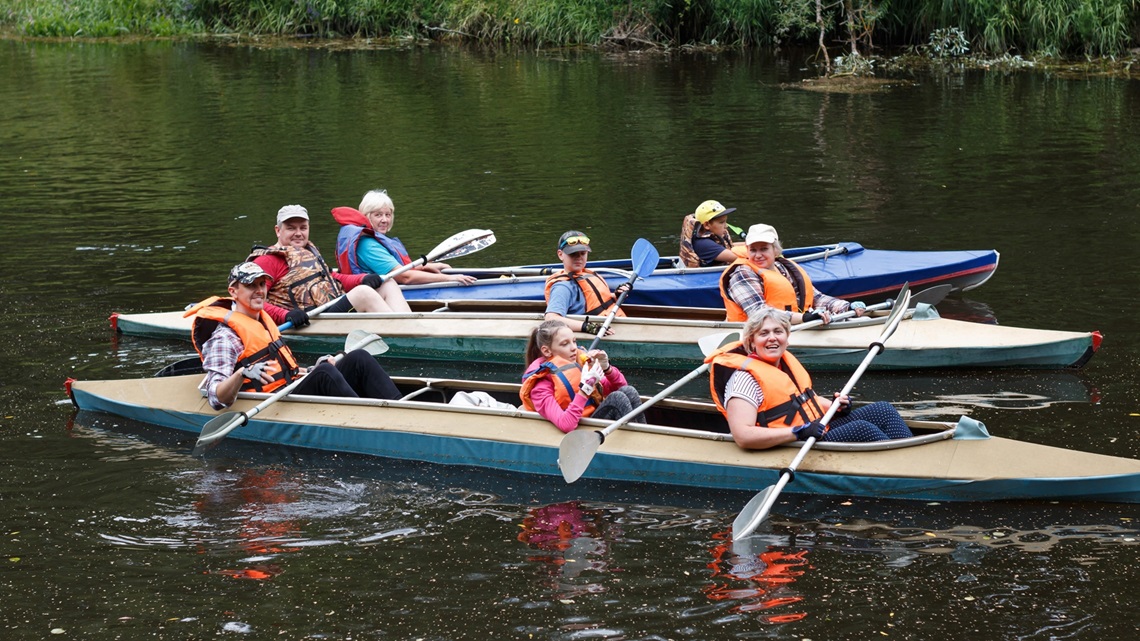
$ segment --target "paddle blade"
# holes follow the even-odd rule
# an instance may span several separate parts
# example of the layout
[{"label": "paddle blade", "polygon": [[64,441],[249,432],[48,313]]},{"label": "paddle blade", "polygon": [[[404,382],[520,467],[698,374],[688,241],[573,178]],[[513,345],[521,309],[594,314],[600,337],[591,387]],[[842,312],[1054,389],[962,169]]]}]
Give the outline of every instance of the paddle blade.
[{"label": "paddle blade", "polygon": [[244,420],[246,415],[240,412],[227,412],[212,419],[202,428],[191,455],[199,456],[212,449],[221,439],[226,434],[235,426],[241,424]]},{"label": "paddle blade", "polygon": [[928,288],[916,293],[911,296],[908,306],[910,308],[914,308],[920,303],[931,305],[936,305],[942,301],[952,291],[953,287],[948,284],[944,284]]},{"label": "paddle blade", "polygon": [[769,511],[764,506],[777,487],[772,485],[757,493],[741,511],[733,522],[732,530],[734,541],[751,535],[755,530],[766,518]]},{"label": "paddle blade", "polygon": [[707,335],[702,337],[698,341],[698,345],[701,351],[706,357],[711,355],[722,347],[736,341],[740,340],[741,336],[739,331],[733,331]]},{"label": "paddle blade", "polygon": [[446,239],[430,251],[426,256],[429,261],[440,261],[470,254],[485,248],[497,242],[492,230],[470,229],[456,234]]},{"label": "paddle blade", "polygon": [[567,434],[560,443],[558,465],[567,483],[573,483],[581,477],[588,467],[602,442],[602,437],[599,432],[586,429],[578,429]]},{"label": "paddle blade", "polygon": [[378,356],[387,352],[389,347],[380,336],[362,329],[357,329],[352,332],[346,337],[344,349],[345,353],[358,349],[364,349],[373,356]]},{"label": "paddle blade", "polygon": [[898,297],[893,301],[891,312],[886,321],[884,330],[879,337],[878,343],[883,343],[893,334],[906,311],[908,307],[911,296],[908,284],[904,283]]},{"label": "paddle blade", "polygon": [[638,238],[634,245],[631,253],[633,269],[637,277],[644,278],[650,275],[656,268],[659,262],[659,254],[655,247],[647,240],[643,238]]}]

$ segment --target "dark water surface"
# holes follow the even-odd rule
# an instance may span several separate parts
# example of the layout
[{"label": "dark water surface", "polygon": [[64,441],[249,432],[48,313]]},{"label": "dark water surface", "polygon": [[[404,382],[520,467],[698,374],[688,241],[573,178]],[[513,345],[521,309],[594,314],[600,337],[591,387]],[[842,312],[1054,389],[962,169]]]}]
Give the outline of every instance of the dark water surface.
[{"label": "dark water surface", "polygon": [[[1023,504],[945,505],[832,498],[787,498],[753,550],[731,550],[725,532],[749,496],[529,477],[226,443],[205,461],[191,457],[187,437],[100,415],[74,413],[61,391],[64,378],[141,377],[190,353],[186,344],[113,337],[106,320],[111,311],[167,311],[222,291],[227,270],[256,241],[272,241],[273,214],[282,204],[303,203],[314,216],[314,241],[331,255],[335,234],[330,207],[356,204],[366,189],[385,186],[398,204],[396,234],[418,252],[469,226],[495,229],[499,243],[457,265],[488,266],[553,260],[553,241],[568,227],[587,229],[599,258],[623,256],[639,236],[674,254],[680,217],[708,197],[738,208],[733,223],[772,222],[788,246],[851,240],[882,249],[999,249],[1002,263],[989,284],[940,305],[942,313],[1020,326],[1105,332],[1104,348],[1083,371],[868,374],[855,390],[927,415],[968,412],[1000,436],[1140,458],[1136,248],[1140,234],[1140,85],[1123,80],[1038,73],[925,75],[877,93],[857,95],[809,93],[796,88],[804,66],[793,57],[567,53],[491,54],[430,47],[340,51],[162,43],[126,44],[0,42],[0,265],[0,316],[7,322],[0,365],[0,601],[3,639],[78,638],[568,639],[893,638],[1054,639],[1132,638],[1137,632],[1140,528],[1136,506]],[[504,378],[515,371],[387,361],[397,373],[450,372]],[[637,386],[652,393],[677,374],[637,372]],[[838,388],[845,377],[821,375],[818,388]]]}]

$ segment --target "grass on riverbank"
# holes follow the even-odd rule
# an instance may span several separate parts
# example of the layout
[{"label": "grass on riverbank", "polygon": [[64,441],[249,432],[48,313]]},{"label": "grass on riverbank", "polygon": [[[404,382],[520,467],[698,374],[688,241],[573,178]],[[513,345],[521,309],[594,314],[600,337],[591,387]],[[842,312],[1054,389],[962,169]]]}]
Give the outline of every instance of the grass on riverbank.
[{"label": "grass on riverbank", "polygon": [[866,56],[880,47],[930,47],[933,34],[959,34],[963,45],[955,56],[968,51],[993,57],[1009,54],[1080,57],[1112,57],[1126,54],[1140,40],[1140,0],[949,0],[945,2],[848,0],[838,3],[821,0],[0,0],[0,27],[30,37],[74,37],[212,35],[288,35],[371,38],[388,37],[460,38],[485,42],[562,46],[611,44],[655,47],[702,46],[769,46],[783,43],[826,44],[833,55],[856,50]]}]

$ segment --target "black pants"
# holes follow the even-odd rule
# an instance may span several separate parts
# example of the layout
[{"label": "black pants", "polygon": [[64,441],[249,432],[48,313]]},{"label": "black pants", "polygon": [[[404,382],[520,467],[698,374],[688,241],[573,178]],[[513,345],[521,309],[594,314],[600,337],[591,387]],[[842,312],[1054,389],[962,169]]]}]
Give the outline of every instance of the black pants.
[{"label": "black pants", "polygon": [[401,395],[391,378],[370,353],[362,349],[349,352],[334,365],[327,362],[322,363],[311,370],[294,391],[295,394],[354,398],[398,399]]}]

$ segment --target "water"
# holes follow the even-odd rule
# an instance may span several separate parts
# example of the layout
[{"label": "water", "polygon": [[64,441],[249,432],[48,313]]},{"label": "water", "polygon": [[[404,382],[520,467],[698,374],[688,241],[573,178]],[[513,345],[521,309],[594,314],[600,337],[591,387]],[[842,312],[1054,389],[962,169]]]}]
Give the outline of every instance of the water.
[{"label": "water", "polygon": [[[331,254],[335,233],[328,208],[355,204],[369,188],[387,187],[397,204],[396,234],[418,252],[469,226],[495,229],[499,243],[462,261],[471,266],[547,262],[558,234],[571,226],[588,230],[599,258],[621,257],[639,236],[673,254],[682,215],[710,197],[737,208],[733,223],[772,222],[788,246],[850,240],[885,249],[997,248],[1003,253],[997,275],[981,288],[939,306],[946,313],[1020,326],[1104,332],[1103,350],[1080,372],[868,373],[855,392],[921,413],[939,395],[938,411],[967,411],[1001,436],[1140,458],[1135,287],[1140,187],[1136,83],[1112,78],[983,73],[918,76],[879,92],[855,95],[801,91],[802,63],[792,55],[718,56],[576,52],[494,53],[425,47],[337,50],[168,43],[28,43],[0,41],[0,215],[5,224],[0,312],[8,322],[0,362],[0,439],[2,450],[0,590],[4,638],[203,638],[452,639],[496,637],[558,639],[893,638],[1121,638],[1135,636],[1138,512],[1134,506],[1021,504],[965,505],[784,497],[756,550],[732,550],[724,534],[749,495],[547,479],[246,445],[230,440],[204,461],[191,457],[188,437],[96,414],[74,414],[61,392],[63,379],[142,377],[191,352],[186,344],[112,336],[108,314],[173,309],[221,291],[226,272],[254,243],[272,240],[272,214],[284,203],[304,203],[314,218],[314,242]],[[652,394],[677,373],[636,372],[636,385]],[[440,365],[388,362],[397,374],[439,371]],[[845,377],[820,375],[818,388],[839,388]],[[510,377],[511,368],[484,368],[470,375]]]}]

